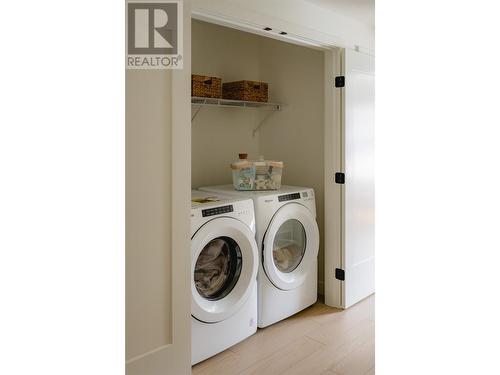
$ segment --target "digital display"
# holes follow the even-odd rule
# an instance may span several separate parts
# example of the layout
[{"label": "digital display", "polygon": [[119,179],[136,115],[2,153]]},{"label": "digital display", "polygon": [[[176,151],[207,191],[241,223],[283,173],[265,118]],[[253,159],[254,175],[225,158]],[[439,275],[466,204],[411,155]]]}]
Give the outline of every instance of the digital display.
[{"label": "digital display", "polygon": [[205,217],[217,215],[225,213],[233,212],[233,206],[231,205],[226,205],[228,206],[223,206],[212,208],[202,210],[202,217]]},{"label": "digital display", "polygon": [[279,202],[291,200],[300,199],[300,193],[294,193],[292,194],[282,195],[278,197]]}]

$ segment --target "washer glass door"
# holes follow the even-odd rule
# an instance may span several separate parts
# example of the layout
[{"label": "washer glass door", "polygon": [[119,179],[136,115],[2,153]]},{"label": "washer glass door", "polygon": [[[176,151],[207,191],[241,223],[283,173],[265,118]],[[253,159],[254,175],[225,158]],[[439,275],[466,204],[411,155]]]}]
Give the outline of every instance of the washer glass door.
[{"label": "washer glass door", "polygon": [[199,255],[195,265],[194,274],[194,279],[197,291],[203,297],[209,300],[218,300],[223,298],[229,294],[237,282],[240,276],[242,267],[242,258],[241,249],[234,239],[223,236],[211,240],[203,249]]},{"label": "washer glass door", "polygon": [[202,225],[191,239],[191,252],[192,256],[191,271],[191,313],[194,318],[204,322],[213,323],[225,320],[239,310],[248,299],[255,287],[258,267],[258,253],[254,234],[247,225],[236,219],[224,217],[218,217]]}]

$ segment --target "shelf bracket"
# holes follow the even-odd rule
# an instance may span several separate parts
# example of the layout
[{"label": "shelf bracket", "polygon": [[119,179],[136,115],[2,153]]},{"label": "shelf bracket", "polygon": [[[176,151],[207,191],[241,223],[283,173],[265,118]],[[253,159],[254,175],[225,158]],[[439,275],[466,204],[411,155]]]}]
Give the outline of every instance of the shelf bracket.
[{"label": "shelf bracket", "polygon": [[193,122],[196,117],[201,109],[203,105],[201,104],[200,104],[193,115],[192,114],[191,122]]},{"label": "shelf bracket", "polygon": [[[254,138],[256,134],[262,126],[276,111],[268,111],[268,112],[265,117],[261,120],[258,126],[253,130],[252,135]],[[280,110],[279,108],[278,111]]]}]

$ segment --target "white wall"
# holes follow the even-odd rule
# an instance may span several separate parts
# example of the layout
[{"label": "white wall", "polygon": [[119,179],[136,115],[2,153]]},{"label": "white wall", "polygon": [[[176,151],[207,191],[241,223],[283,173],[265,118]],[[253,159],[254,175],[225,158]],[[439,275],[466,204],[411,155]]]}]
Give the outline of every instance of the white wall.
[{"label": "white wall", "polygon": [[191,373],[191,325],[190,306],[191,300],[190,213],[191,201],[190,159],[191,131],[190,122],[191,22],[189,1],[184,1],[183,18],[184,70],[126,70],[126,77],[126,361],[126,372],[130,375],[186,375]]},{"label": "white wall", "polygon": [[172,296],[171,291],[171,275],[168,271],[171,267],[171,197],[169,193],[171,182],[171,89],[172,75],[171,71],[127,70],[126,75],[126,358],[129,359],[172,342],[171,315]]},{"label": "white wall", "polygon": [[212,74],[222,77],[224,81],[246,79],[262,80],[269,83],[269,100],[285,103],[283,110],[272,114],[253,138],[252,131],[266,113],[253,109],[202,108],[192,125],[192,178],[193,186],[213,185],[232,182],[229,165],[237,156],[238,152],[247,151],[253,159],[262,154],[268,159],[283,160],[285,164],[283,184],[313,187],[316,191],[318,220],[321,236],[318,272],[321,293],[323,284],[323,233],[324,147],[324,52],[199,21],[193,20],[192,37],[193,72]]}]

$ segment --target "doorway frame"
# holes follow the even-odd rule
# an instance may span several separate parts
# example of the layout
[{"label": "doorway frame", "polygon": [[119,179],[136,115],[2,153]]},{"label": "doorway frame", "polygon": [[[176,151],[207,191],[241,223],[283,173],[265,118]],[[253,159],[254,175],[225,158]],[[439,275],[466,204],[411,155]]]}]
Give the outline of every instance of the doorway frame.
[{"label": "doorway frame", "polygon": [[[322,41],[299,37],[292,40],[277,34],[271,34],[261,29],[237,19],[230,19],[196,10],[190,10],[191,20],[194,19],[285,42],[299,45],[309,48],[320,50],[324,53],[325,68],[324,73],[324,99],[325,103],[324,124],[325,139],[324,144],[324,177],[325,199],[324,203],[325,219],[325,228],[333,227],[333,230],[324,232],[324,280],[318,280],[318,289],[325,295],[325,303],[334,307],[342,308],[342,287],[341,282],[333,277],[326,277],[334,272],[335,268],[340,268],[342,261],[342,213],[341,208],[342,192],[338,185],[334,183],[334,174],[342,165],[342,152],[343,148],[339,146],[343,118],[341,114],[342,102],[342,90],[335,90],[334,83],[335,77],[341,70],[340,64],[343,47],[326,44]],[[191,151],[191,123],[183,125],[189,128],[189,140],[173,135],[173,142],[177,147],[177,153],[173,150],[173,160],[186,160],[185,150]],[[184,80],[173,81],[173,92],[180,92],[177,84],[191,78],[191,68],[185,66],[183,72]],[[182,99],[190,103],[192,99],[188,96]],[[180,236],[181,232],[173,231],[173,236]],[[303,35],[307,35],[307,30],[302,27]],[[191,165],[184,170],[191,170]],[[177,180],[173,179],[174,185]],[[176,201],[175,196],[172,201]]]}]

